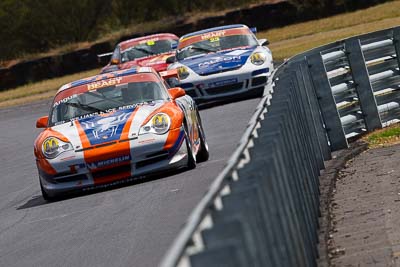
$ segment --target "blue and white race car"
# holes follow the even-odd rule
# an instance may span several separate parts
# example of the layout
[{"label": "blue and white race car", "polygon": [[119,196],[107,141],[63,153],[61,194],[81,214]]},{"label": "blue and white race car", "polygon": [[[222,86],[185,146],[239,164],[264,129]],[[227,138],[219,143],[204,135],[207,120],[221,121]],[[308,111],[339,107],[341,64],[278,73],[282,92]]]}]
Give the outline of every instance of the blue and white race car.
[{"label": "blue and white race car", "polygon": [[176,54],[174,59],[169,58],[168,61],[176,61],[167,68],[170,69],[177,69],[179,74],[180,80],[173,85],[181,87],[199,104],[221,100],[229,100],[233,98],[247,96],[261,96],[264,90],[264,87],[273,69],[272,55],[270,50],[265,45],[269,42],[265,39],[258,40],[254,35],[253,30],[244,25],[230,25],[228,26],[216,27],[184,35],[179,40]]}]

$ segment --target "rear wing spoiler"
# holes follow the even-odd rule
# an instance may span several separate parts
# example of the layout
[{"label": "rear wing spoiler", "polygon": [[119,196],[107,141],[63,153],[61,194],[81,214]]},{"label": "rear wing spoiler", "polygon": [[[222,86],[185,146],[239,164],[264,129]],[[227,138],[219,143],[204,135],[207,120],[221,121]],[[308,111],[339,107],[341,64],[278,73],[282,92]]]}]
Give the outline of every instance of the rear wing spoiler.
[{"label": "rear wing spoiler", "polygon": [[107,52],[109,53],[98,54],[97,57],[100,58],[105,57],[112,56],[113,52]]},{"label": "rear wing spoiler", "polygon": [[171,69],[173,70],[168,70],[159,72],[160,76],[165,80],[172,78],[176,78],[179,79],[179,75],[177,69]]},{"label": "rear wing spoiler", "polygon": [[99,54],[97,55],[97,59],[98,63],[102,65],[106,65],[110,60],[112,55],[113,55],[113,52],[109,52],[107,53]]}]

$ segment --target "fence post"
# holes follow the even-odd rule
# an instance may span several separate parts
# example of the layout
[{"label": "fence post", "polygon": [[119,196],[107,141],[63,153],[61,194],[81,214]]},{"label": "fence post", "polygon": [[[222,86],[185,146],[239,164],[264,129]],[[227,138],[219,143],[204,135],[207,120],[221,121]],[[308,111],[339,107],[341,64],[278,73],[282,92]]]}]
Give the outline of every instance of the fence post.
[{"label": "fence post", "polygon": [[319,104],[327,133],[330,143],[331,151],[333,151],[348,148],[348,143],[341,123],[340,118],[338,111],[336,107],[336,103],[332,92],[329,80],[327,76],[326,70],[321,54],[317,52],[317,54],[310,55],[307,59],[314,86],[315,92],[319,101]]},{"label": "fence post", "polygon": [[318,106],[318,102],[317,97],[313,89],[309,71],[307,64],[304,60],[300,65],[302,75],[304,84],[304,90],[306,95],[306,99],[308,99],[308,103],[311,109],[311,116],[315,130],[317,134],[318,138],[318,148],[319,148],[323,158],[318,160],[320,169],[325,169],[324,160],[331,160],[331,153],[328,142],[327,134],[323,125],[323,120],[321,116],[320,110]]},{"label": "fence post", "polygon": [[393,42],[395,49],[396,53],[396,57],[399,68],[400,68],[400,27],[397,27],[393,29]]},{"label": "fence post", "polygon": [[373,131],[373,130],[382,128],[382,124],[378,110],[376,100],[374,96],[373,91],[365,61],[364,55],[362,51],[360,40],[352,38],[345,41],[345,48],[347,56],[349,62],[354,83],[355,83],[355,88],[359,98],[360,105],[363,115],[366,127],[368,131]]}]

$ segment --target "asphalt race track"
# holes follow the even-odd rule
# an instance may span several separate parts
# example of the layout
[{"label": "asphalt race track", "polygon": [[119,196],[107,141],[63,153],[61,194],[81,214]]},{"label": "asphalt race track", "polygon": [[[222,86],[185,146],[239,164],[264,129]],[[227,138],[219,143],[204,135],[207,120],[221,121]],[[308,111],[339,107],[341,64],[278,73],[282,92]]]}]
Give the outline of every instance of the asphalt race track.
[{"label": "asphalt race track", "polygon": [[156,266],[179,231],[189,214],[204,194],[212,181],[223,168],[227,160],[234,150],[259,100],[253,99],[203,110],[200,112],[210,148],[210,160],[197,166],[195,170],[182,172],[161,178],[78,196],[51,203],[46,202],[41,198],[33,152],[33,142],[40,130],[35,128],[36,118],[47,114],[50,103],[47,101],[19,107],[0,110],[0,149],[1,153],[0,200],[0,266]]}]

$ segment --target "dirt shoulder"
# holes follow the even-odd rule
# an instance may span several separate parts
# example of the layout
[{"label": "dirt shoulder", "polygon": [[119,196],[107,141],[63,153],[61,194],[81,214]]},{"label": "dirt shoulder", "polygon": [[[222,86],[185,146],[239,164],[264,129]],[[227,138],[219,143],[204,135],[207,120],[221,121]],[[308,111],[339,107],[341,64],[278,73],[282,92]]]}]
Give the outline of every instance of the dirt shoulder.
[{"label": "dirt shoulder", "polygon": [[327,258],[331,266],[400,266],[400,223],[400,144],[390,146],[370,149],[363,152],[346,163],[336,176],[335,184],[328,207],[329,212],[328,229],[325,242],[328,248]]}]

